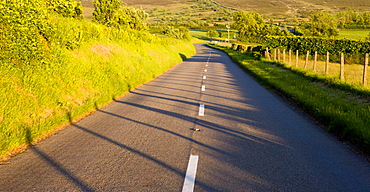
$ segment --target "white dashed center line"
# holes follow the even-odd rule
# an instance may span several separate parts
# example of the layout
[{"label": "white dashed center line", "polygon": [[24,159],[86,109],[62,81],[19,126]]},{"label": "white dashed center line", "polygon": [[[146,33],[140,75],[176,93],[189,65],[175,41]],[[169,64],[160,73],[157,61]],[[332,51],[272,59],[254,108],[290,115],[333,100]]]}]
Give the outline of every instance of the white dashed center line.
[{"label": "white dashed center line", "polygon": [[201,90],[201,91],[205,91],[205,85],[202,85]]},{"label": "white dashed center line", "polygon": [[199,156],[195,155],[191,155],[190,158],[188,165],[188,166],[185,178],[183,187],[182,192],[192,192],[194,191],[194,187],[196,174],[198,162]]},{"label": "white dashed center line", "polygon": [[205,106],[204,104],[200,104],[199,111],[199,116],[204,116]]},{"label": "white dashed center line", "polygon": [[206,76],[203,76],[203,79],[206,79]]}]

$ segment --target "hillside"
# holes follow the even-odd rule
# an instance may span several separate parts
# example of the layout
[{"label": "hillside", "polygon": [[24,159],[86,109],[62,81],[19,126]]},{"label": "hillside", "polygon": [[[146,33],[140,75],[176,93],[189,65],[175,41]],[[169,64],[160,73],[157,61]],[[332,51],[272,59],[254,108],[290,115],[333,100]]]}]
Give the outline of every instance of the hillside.
[{"label": "hillside", "polygon": [[[196,50],[191,42],[163,36],[158,37],[144,31],[139,31],[128,28],[121,30],[115,27],[110,27],[81,19],[78,14],[70,16],[62,14],[68,12],[70,8],[59,12],[49,8],[59,4],[50,4],[50,7],[39,0],[14,0],[10,1],[0,1],[1,12],[0,17],[0,34],[4,34],[0,40],[0,49],[2,53],[0,57],[0,163],[3,156],[8,157],[45,138],[74,120],[86,115],[116,98],[160,75],[174,65],[193,55]],[[74,2],[70,1],[72,10],[79,9],[79,4],[72,8]]]},{"label": "hillside", "polygon": [[304,16],[308,13],[314,11],[321,10],[330,12],[334,12],[343,10],[347,8],[352,8],[362,12],[365,11],[370,11],[370,1],[358,0],[295,0],[261,0],[257,1],[253,0],[214,0],[223,5],[236,8],[241,9],[245,11],[252,11],[257,12],[264,15],[280,15],[281,13],[290,14],[298,14]]},{"label": "hillside", "polygon": [[[312,11],[323,10],[331,12],[335,12],[349,8],[355,9],[361,12],[370,11],[370,1],[362,0],[258,0],[260,1],[252,0],[212,0],[224,6],[241,10],[246,11],[252,11],[257,12],[265,16],[276,16],[281,15],[302,16],[304,17]],[[150,0],[124,0],[125,4],[130,6],[137,5],[141,5],[146,7],[151,6],[162,6],[164,5],[175,4],[194,3],[194,0],[158,0],[154,1]]]}]

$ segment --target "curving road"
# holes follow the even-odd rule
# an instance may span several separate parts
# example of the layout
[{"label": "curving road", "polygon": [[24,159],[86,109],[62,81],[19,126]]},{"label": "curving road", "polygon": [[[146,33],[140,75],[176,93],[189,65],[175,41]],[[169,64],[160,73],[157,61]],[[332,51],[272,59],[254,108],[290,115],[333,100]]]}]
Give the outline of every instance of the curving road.
[{"label": "curving road", "polygon": [[224,53],[207,47],[203,44],[196,44],[197,55],[177,65],[161,76],[135,90],[24,153],[17,156],[0,166],[0,191],[370,191],[370,163],[361,156],[356,154],[345,145],[330,136],[276,96],[265,89],[233,63]]}]

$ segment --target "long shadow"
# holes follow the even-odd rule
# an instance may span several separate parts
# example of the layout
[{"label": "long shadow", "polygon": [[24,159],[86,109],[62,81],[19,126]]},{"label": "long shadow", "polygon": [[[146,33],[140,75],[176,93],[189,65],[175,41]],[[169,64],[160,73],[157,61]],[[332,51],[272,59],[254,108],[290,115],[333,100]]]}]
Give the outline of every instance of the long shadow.
[{"label": "long shadow", "polygon": [[[153,97],[158,97],[160,96],[155,96],[155,94],[160,95],[172,97],[176,97],[180,99],[185,99],[194,100],[194,98],[192,98],[176,95],[165,93],[158,92],[145,90],[140,90],[141,92],[145,92],[149,94],[140,93],[136,92],[131,92],[134,94],[140,94],[144,96]],[[231,99],[229,98],[220,96],[216,96],[208,94],[209,93],[202,93],[200,94],[214,97],[221,99]],[[217,104],[215,103],[206,101],[205,104],[212,104],[221,106],[225,107],[230,108],[229,106]],[[246,101],[247,100],[237,100],[233,99],[233,101],[241,102],[242,103]],[[206,89],[209,90],[217,91],[217,90],[209,88]],[[176,90],[182,90],[180,89],[175,89],[169,88],[167,89]],[[199,92],[192,92],[194,93],[198,93],[199,95]],[[162,97],[165,99],[168,99],[166,98]],[[166,88],[165,86],[164,88]],[[200,90],[200,87],[199,88]]]},{"label": "long shadow", "polygon": [[[34,152],[45,161],[54,168],[58,171],[69,180],[71,181],[78,187],[83,191],[88,192],[94,191],[92,188],[88,187],[88,185],[77,177],[71,173],[65,168],[60,164],[58,163],[49,156],[40,150],[36,147],[29,149]],[[31,144],[31,131],[28,129],[26,129],[26,141],[29,143],[27,144]]]},{"label": "long shadow", "polygon": [[[197,106],[199,105],[199,101],[191,102],[178,99],[174,99],[166,97],[152,95],[141,93],[136,92],[132,92],[132,94],[134,94],[146,97],[150,97],[164,100],[168,100],[177,102],[181,103],[188,104],[195,106]],[[205,101],[201,103],[217,106],[221,106],[219,107],[211,107],[215,110],[221,110],[225,111],[225,108],[227,108],[228,112],[234,112],[236,111],[241,113],[245,111],[238,108],[232,107],[225,105],[218,104],[211,102],[210,102]],[[127,104],[127,103],[118,100],[115,102],[119,102]],[[186,97],[177,96],[177,97],[184,98]],[[223,109],[219,108],[221,107],[225,107]],[[170,94],[162,94],[164,95],[168,95]],[[245,102],[243,101],[238,101],[241,102]],[[212,96],[214,95],[210,95],[208,96]],[[187,98],[185,99],[189,99],[191,98]],[[173,95],[169,95],[171,96],[173,96]],[[224,98],[227,99],[229,98]],[[147,106],[142,106],[145,107]],[[151,108],[154,109],[156,108]],[[205,95],[207,95],[206,93]]]},{"label": "long shadow", "polygon": [[[244,139],[254,140],[258,140],[262,142],[265,142],[276,145],[277,143],[248,134],[238,131],[226,128],[214,123],[200,119],[196,119],[192,117],[186,116],[185,115],[169,111],[161,110],[163,109],[154,108],[134,103],[130,103],[122,101],[116,101],[116,102],[133,106],[150,111],[152,111],[163,114],[180,119],[192,122],[192,121],[196,120],[196,122],[195,123],[203,127],[234,137],[239,139],[246,140]],[[226,111],[223,113],[228,114],[235,111],[231,110],[220,109],[217,107],[213,107],[214,110],[221,111]],[[250,124],[250,122],[246,121],[244,121],[240,123],[246,124]],[[240,122],[240,119],[235,119],[235,120]],[[243,117],[241,116],[241,118],[245,118]]]},{"label": "long shadow", "polygon": [[[160,160],[149,155],[133,148],[116,141],[112,139],[97,133],[93,131],[75,124],[72,126],[88,133],[104,140],[123,149],[127,150],[147,159],[179,175],[184,178],[185,177],[185,173],[181,171],[176,168],[169,165]],[[204,188],[208,189],[212,191],[217,191],[217,189],[215,189],[210,186],[209,186],[202,182],[198,181],[197,180],[197,185],[198,185]]]},{"label": "long shadow", "polygon": [[[158,130],[166,132],[179,137],[181,138],[197,144],[199,145],[215,151],[224,154],[228,154],[228,152],[221,150],[211,146],[205,144],[198,141],[194,140],[191,138],[184,136],[180,134],[163,128],[145,123],[132,119],[118,115],[116,114],[101,110],[98,111],[100,112],[124,119],[139,124],[153,128],[157,129]],[[193,123],[195,120],[196,119],[193,119]],[[190,128],[189,129],[190,131]]]}]

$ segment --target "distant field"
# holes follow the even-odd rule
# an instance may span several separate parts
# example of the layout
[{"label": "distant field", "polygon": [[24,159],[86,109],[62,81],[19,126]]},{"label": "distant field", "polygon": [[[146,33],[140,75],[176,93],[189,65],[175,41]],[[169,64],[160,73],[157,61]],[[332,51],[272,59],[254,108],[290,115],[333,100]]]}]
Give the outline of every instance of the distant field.
[{"label": "distant field", "polygon": [[339,32],[339,38],[345,38],[358,40],[362,39],[362,40],[369,35],[370,31],[370,30],[344,30]]},{"label": "distant field", "polygon": [[[370,11],[370,0],[212,0],[215,2],[227,7],[245,11],[252,11],[257,12],[265,16],[278,17],[283,17],[287,16],[291,17],[305,17],[313,11],[321,10],[331,12],[336,12],[348,8],[352,8],[361,12]],[[134,5],[153,6],[175,4],[195,3],[191,0],[123,0],[124,3],[131,6]]]},{"label": "distant field", "polygon": [[131,6],[134,5],[166,5],[171,4],[186,3],[190,1],[188,0],[123,0],[124,4]]}]

